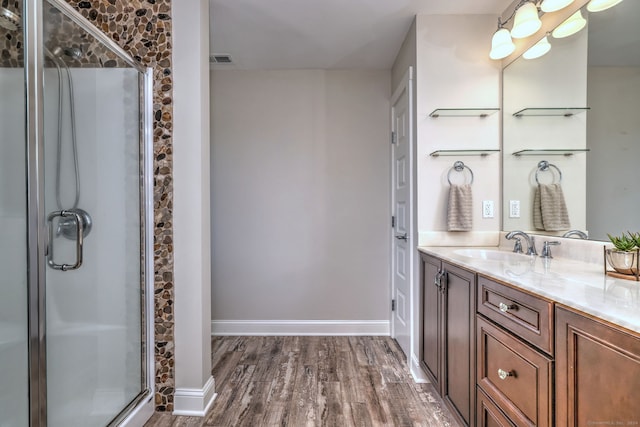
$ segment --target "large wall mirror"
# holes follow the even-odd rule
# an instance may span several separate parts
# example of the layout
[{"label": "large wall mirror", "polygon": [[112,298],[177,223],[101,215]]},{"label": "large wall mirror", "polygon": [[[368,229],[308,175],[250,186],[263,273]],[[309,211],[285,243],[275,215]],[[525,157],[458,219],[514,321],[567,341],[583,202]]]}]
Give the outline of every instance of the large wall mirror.
[{"label": "large wall mirror", "polygon": [[[549,38],[552,48],[547,54],[536,59],[519,58],[503,70],[503,229],[508,231],[518,229],[543,234],[562,236],[569,230],[579,230],[587,233],[590,239],[607,240],[607,233],[618,234],[624,231],[640,231],[640,27],[637,23],[640,18],[640,0],[626,0],[605,11],[590,14],[584,7],[581,14],[589,21],[583,30],[566,38]],[[557,202],[563,197],[567,214]],[[545,221],[541,221],[541,203]]]}]

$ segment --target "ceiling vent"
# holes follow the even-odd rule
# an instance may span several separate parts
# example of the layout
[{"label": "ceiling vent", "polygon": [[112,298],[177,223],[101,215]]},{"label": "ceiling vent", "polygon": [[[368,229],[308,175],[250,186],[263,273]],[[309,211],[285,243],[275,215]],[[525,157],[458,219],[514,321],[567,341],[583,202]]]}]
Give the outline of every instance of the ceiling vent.
[{"label": "ceiling vent", "polygon": [[214,54],[210,55],[210,62],[214,64],[232,64],[232,60],[231,55],[227,54]]}]

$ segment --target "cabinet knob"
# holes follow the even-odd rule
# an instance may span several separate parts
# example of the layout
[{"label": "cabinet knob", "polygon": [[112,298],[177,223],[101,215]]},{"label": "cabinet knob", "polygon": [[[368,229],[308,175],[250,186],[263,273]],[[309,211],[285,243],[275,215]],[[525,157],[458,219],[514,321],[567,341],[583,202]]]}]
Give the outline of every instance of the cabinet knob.
[{"label": "cabinet knob", "polygon": [[513,373],[511,371],[507,371],[500,369],[498,369],[498,376],[499,376],[501,380],[505,380],[508,376],[509,377],[513,376]]},{"label": "cabinet knob", "polygon": [[510,310],[513,310],[517,308],[517,306],[515,305],[509,305],[501,302],[500,304],[499,302],[499,310],[504,313],[506,313]]}]

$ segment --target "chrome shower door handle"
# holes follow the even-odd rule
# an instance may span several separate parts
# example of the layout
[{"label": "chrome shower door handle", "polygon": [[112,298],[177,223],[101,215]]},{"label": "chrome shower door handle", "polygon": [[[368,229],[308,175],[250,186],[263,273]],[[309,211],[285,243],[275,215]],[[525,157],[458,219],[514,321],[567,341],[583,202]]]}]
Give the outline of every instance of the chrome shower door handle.
[{"label": "chrome shower door handle", "polygon": [[[63,210],[50,213],[47,218],[49,231],[49,238],[47,252],[47,263],[53,269],[62,271],[75,270],[81,267],[83,260],[83,234],[84,234],[82,218],[78,213],[70,210]],[[74,218],[76,225],[76,260],[74,264],[57,264],[54,260],[54,252],[53,248],[54,230],[53,221],[56,217],[67,218]]]}]

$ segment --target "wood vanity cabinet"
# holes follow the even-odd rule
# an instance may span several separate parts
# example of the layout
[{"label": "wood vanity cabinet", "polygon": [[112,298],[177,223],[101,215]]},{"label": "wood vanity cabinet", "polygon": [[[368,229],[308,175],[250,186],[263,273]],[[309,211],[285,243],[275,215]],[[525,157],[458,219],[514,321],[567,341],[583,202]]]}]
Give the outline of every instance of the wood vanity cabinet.
[{"label": "wood vanity cabinet", "polygon": [[421,312],[422,340],[421,365],[442,397],[459,421],[468,426],[473,424],[475,417],[475,300],[476,288],[475,273],[447,263],[425,254],[421,254],[422,279]]},{"label": "wood vanity cabinet", "polygon": [[458,421],[467,426],[490,427],[582,427],[605,425],[640,427],[640,335],[562,306],[550,299],[448,263],[436,257],[421,253],[421,366]]},{"label": "wood vanity cabinet", "polygon": [[477,381],[479,398],[484,395],[484,408],[479,405],[476,415],[477,426],[496,425],[536,426],[553,427],[553,303],[478,275],[477,362]]},{"label": "wood vanity cabinet", "polygon": [[569,310],[557,306],[556,311],[556,426],[561,427],[596,426],[601,425],[640,426],[640,337]]}]

